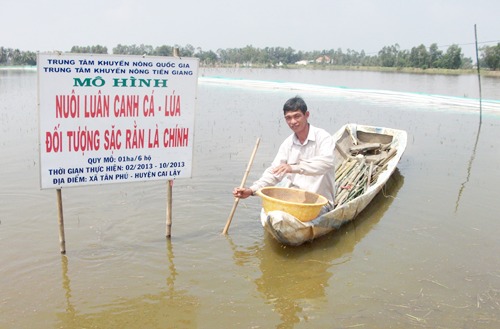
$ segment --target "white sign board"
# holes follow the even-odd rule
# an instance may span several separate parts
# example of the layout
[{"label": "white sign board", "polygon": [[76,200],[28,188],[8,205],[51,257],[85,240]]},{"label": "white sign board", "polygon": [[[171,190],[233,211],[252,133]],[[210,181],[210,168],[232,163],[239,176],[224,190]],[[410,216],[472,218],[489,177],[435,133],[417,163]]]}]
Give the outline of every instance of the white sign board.
[{"label": "white sign board", "polygon": [[40,151],[40,177],[42,189],[87,185],[182,178],[191,177],[192,166],[194,122],[198,72],[198,59],[192,58],[44,53],[38,55],[38,84]]}]

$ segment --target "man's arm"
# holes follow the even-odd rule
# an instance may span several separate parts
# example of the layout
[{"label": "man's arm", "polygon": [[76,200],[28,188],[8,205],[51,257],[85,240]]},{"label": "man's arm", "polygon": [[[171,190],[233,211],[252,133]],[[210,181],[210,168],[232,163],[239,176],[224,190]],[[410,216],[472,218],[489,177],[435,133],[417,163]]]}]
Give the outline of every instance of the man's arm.
[{"label": "man's arm", "polygon": [[318,145],[318,155],[307,159],[302,159],[296,164],[291,164],[292,172],[294,173],[298,173],[306,175],[323,175],[329,171],[334,169],[334,157],[333,153],[334,149],[334,145],[333,138],[329,135],[317,141]]}]

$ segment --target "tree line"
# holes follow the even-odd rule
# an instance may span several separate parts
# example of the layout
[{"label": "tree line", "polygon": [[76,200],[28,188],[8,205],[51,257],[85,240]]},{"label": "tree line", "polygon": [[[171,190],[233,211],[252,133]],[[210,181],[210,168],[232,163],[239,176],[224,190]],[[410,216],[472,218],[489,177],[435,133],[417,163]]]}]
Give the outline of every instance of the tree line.
[{"label": "tree line", "polygon": [[[363,50],[359,52],[349,49],[343,52],[342,48],[318,51],[297,51],[291,48],[275,47],[256,48],[250,45],[243,48],[233,48],[204,51],[189,44],[185,46],[170,46],[164,45],[156,47],[149,45],[118,45],[112,49],[112,54],[127,55],[172,56],[174,48],[178,48],[180,57],[196,57],[200,59],[201,65],[209,66],[226,65],[256,65],[268,67],[314,64],[318,65],[370,67],[410,68],[428,69],[432,68],[445,69],[470,69],[474,66],[472,59],[464,57],[461,47],[455,44],[451,45],[444,51],[439,49],[438,45],[434,43],[427,47],[422,44],[409,50],[400,48],[399,44],[384,47],[375,54],[366,54]],[[15,49],[0,47],[0,65],[36,65],[36,53],[31,51],[22,51]],[[487,69],[494,70],[500,70],[500,43],[494,46],[483,46],[480,50],[480,66]],[[73,53],[109,54],[106,46],[94,45],[96,46],[73,46],[69,52]]]}]

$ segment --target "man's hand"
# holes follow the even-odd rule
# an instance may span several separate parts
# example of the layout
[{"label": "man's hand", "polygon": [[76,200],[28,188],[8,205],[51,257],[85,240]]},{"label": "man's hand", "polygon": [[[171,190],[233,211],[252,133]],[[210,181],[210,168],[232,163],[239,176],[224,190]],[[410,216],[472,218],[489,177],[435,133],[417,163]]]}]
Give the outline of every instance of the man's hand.
[{"label": "man's hand", "polygon": [[292,172],[292,168],[289,164],[285,163],[283,163],[272,169],[272,173],[275,175],[280,177],[287,173],[291,173]]},{"label": "man's hand", "polygon": [[237,198],[241,198],[244,199],[252,195],[253,193],[253,191],[249,188],[243,188],[236,187],[233,191],[233,196]]}]

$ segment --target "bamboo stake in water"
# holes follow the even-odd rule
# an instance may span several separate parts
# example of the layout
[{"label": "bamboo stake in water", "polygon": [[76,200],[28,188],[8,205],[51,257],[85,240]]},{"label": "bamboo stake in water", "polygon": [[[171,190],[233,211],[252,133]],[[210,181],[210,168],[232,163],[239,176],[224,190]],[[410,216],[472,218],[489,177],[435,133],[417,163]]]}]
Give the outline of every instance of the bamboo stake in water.
[{"label": "bamboo stake in water", "polygon": [[167,197],[166,218],[166,237],[169,238],[171,237],[172,217],[172,202],[173,184],[173,180],[168,180],[167,183]]},{"label": "bamboo stake in water", "polygon": [[[166,216],[166,228],[165,233],[167,238],[171,238],[172,217],[172,209],[173,205],[172,201],[173,187],[173,180],[168,180],[167,183],[167,195]],[[173,51],[173,56],[175,57],[179,57],[179,48],[174,46]]]},{"label": "bamboo stake in water", "polygon": [[65,239],[64,224],[63,213],[62,198],[62,194],[61,189],[57,189],[56,192],[57,198],[58,218],[59,228],[59,232],[60,250],[61,254],[65,254],[66,252]]},{"label": "bamboo stake in water", "polygon": [[479,122],[481,126],[482,120],[482,95],[481,84],[480,65],[478,51],[477,31],[476,23],[475,25],[474,23],[475,39],[475,47],[476,55],[477,69],[479,88],[479,100],[480,114],[480,118]]},{"label": "bamboo stake in water", "polygon": [[[252,164],[257,150],[260,142],[260,138],[257,138],[257,140],[250,159],[245,172],[244,176],[240,185],[240,189],[244,187],[250,170]],[[222,234],[226,235],[227,233],[238,204],[240,198],[235,198],[231,212],[229,216],[226,224],[222,233]]]}]

